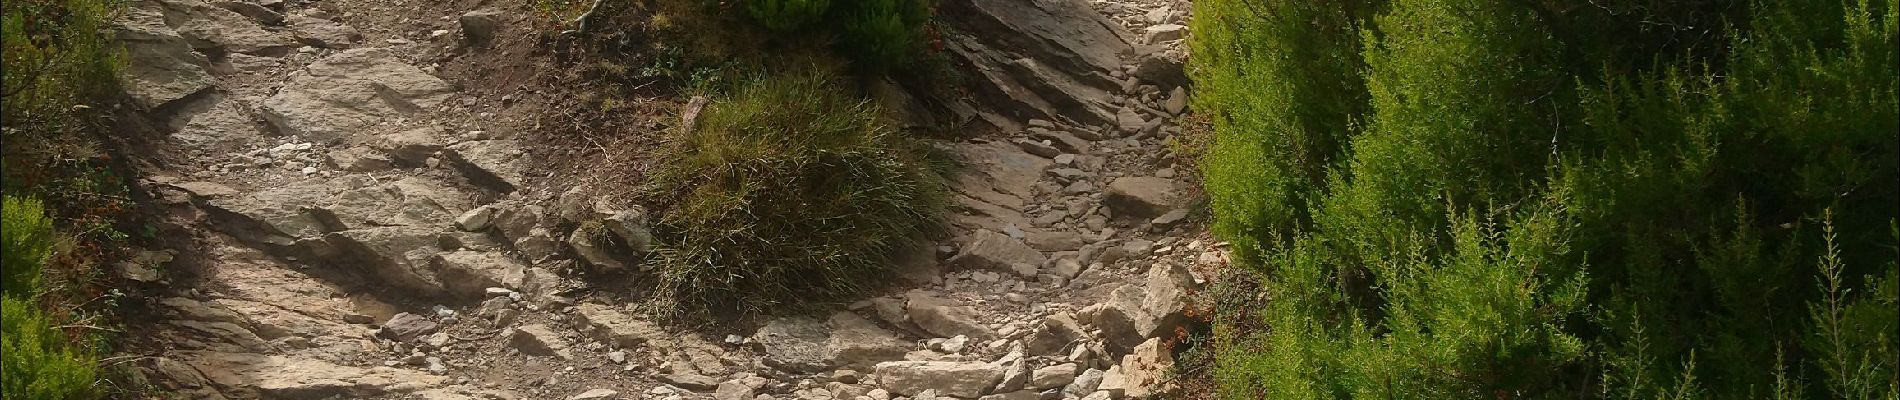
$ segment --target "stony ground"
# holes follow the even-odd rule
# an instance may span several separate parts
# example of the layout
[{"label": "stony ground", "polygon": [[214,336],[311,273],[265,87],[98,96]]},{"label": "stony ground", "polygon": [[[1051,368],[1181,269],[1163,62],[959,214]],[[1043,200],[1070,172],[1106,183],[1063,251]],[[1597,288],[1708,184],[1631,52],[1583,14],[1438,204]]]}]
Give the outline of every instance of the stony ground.
[{"label": "stony ground", "polygon": [[[534,57],[517,51],[533,30],[525,5],[421,1],[144,0],[133,3],[118,32],[131,51],[130,92],[169,135],[146,182],[174,223],[207,228],[185,249],[124,266],[125,276],[148,284],[154,314],[135,320],[131,348],[147,353],[138,366],[160,389],[181,398],[599,399],[618,398],[974,399],[1135,398],[1168,397],[1173,344],[1192,323],[1190,298],[1225,257],[1189,216],[1191,180],[1162,144],[1177,133],[1187,94],[1180,64],[1186,4],[1173,1],[946,0],[945,13],[963,33],[948,40],[955,59],[975,76],[976,94],[956,112],[972,127],[971,139],[941,145],[961,159],[952,237],[904,256],[905,280],[881,295],[817,316],[782,316],[741,332],[708,332],[653,324],[612,288],[592,286],[585,271],[636,268],[625,254],[646,242],[645,213],[634,203],[572,187],[589,179],[539,169],[519,93],[520,69],[495,62]],[[603,229],[612,239],[572,234],[577,225]]]}]

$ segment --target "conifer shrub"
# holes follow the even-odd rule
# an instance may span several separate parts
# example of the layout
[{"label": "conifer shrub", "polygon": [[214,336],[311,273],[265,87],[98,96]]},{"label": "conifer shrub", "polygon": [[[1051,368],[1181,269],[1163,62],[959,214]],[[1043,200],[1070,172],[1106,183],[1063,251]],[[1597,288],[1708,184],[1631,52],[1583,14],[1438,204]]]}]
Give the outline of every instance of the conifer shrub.
[{"label": "conifer shrub", "polygon": [[34,296],[39,289],[41,268],[53,245],[52,222],[44,213],[42,203],[36,199],[6,196],[0,206],[0,248],[7,250],[0,254],[0,294],[24,297]]},{"label": "conifer shrub", "polygon": [[747,0],[745,7],[753,19],[768,29],[780,32],[789,32],[801,29],[818,20],[829,10],[832,4],[831,0]]},{"label": "conifer shrub", "polygon": [[0,254],[4,254],[5,291],[0,293],[0,391],[7,398],[34,399],[89,399],[100,395],[93,382],[99,371],[88,340],[72,340],[35,302],[41,292],[38,277],[51,250],[52,227],[39,201],[6,196],[0,202],[0,217],[6,225],[0,225]]},{"label": "conifer shrub", "polygon": [[894,249],[934,226],[942,207],[942,179],[927,168],[921,143],[905,138],[881,120],[875,104],[845,94],[827,70],[807,69],[761,78],[741,85],[706,108],[696,129],[678,133],[666,162],[653,177],[650,191],[667,210],[654,228],[659,247],[652,264],[660,280],[657,296],[661,310],[686,314],[719,313],[750,314],[775,308],[827,301],[858,293],[889,274],[887,258]]},{"label": "conifer shrub", "polygon": [[[1900,189],[1900,6],[1892,1],[1749,2],[1742,4],[1604,2],[1580,8],[1533,2],[1412,0],[1334,4],[1211,0],[1196,3],[1191,71],[1197,80],[1196,108],[1214,122],[1215,142],[1202,166],[1221,236],[1236,243],[1240,263],[1257,273],[1265,303],[1256,309],[1225,312],[1217,323],[1216,381],[1224,398],[1892,398],[1900,388],[1896,317]],[[1321,26],[1344,26],[1359,33],[1322,35]]]},{"label": "conifer shrub", "polygon": [[834,20],[840,23],[838,35],[838,49],[864,68],[879,71],[906,66],[921,59],[925,32],[931,15],[930,0],[856,0],[842,3],[833,7]]}]

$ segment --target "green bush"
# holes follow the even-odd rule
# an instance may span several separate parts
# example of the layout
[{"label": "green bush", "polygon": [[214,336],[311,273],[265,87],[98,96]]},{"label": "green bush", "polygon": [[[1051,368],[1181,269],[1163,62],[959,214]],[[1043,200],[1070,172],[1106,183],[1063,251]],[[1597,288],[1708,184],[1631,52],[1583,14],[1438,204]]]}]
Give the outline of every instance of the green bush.
[{"label": "green bush", "polygon": [[1393,0],[1388,3],[1305,3],[1210,0],[1195,3],[1192,71],[1200,91],[1194,107],[1212,120],[1216,139],[1202,166],[1221,236],[1234,242],[1241,263],[1257,271],[1269,302],[1255,311],[1223,311],[1217,325],[1265,327],[1252,330],[1217,329],[1216,381],[1226,398],[1579,398],[1890,398],[1899,394],[1895,272],[1900,266],[1896,205],[1900,200],[1900,59],[1900,6],[1892,1],[1752,2],[1732,7],[1701,3],[1604,2],[1583,8],[1510,1]]},{"label": "green bush", "polygon": [[[0,95],[6,100],[0,103],[0,123],[7,157],[12,159],[6,167],[11,172],[22,164],[21,156],[37,161],[70,152],[67,137],[72,137],[92,127],[93,122],[82,119],[90,112],[79,106],[91,104],[96,99],[115,94],[117,78],[115,72],[122,62],[119,50],[106,34],[109,21],[116,11],[116,2],[105,0],[18,0],[0,4],[0,50],[5,54],[0,63]],[[8,177],[19,177],[18,173],[9,173]]]},{"label": "green bush", "polygon": [[789,32],[801,29],[818,20],[829,10],[832,0],[746,0],[746,6],[750,16],[762,25],[771,30],[781,32]]},{"label": "green bush", "polygon": [[702,114],[696,130],[679,133],[674,150],[653,178],[653,190],[670,209],[655,226],[659,249],[651,262],[660,278],[658,297],[663,310],[703,311],[724,310],[747,314],[785,305],[827,300],[854,294],[887,274],[887,253],[933,225],[941,208],[941,180],[926,169],[921,148],[879,121],[879,110],[870,102],[847,96],[827,74],[816,69],[762,78],[736,88],[730,97],[712,103]]},{"label": "green bush", "polygon": [[93,382],[98,373],[95,357],[83,349],[72,348],[65,334],[55,327],[32,302],[9,295],[0,298],[0,355],[0,387],[6,398],[33,399],[85,399],[99,397]]},{"label": "green bush", "polygon": [[5,250],[0,257],[0,294],[27,297],[33,296],[39,289],[41,267],[52,248],[52,221],[45,216],[42,204],[36,199],[5,196],[0,206],[0,244]]},{"label": "green bush", "polygon": [[928,0],[858,0],[844,3],[834,7],[834,20],[840,22],[838,44],[839,49],[862,67],[880,71],[907,65],[920,59],[922,54],[925,25],[929,22],[931,5]]},{"label": "green bush", "polygon": [[5,196],[0,213],[4,220],[4,241],[0,243],[0,254],[5,254],[5,292],[0,294],[0,392],[7,398],[36,399],[81,399],[98,397],[98,392],[92,385],[98,369],[84,340],[73,341],[57,328],[33,300],[38,297],[37,277],[50,250],[51,225],[38,201]]}]

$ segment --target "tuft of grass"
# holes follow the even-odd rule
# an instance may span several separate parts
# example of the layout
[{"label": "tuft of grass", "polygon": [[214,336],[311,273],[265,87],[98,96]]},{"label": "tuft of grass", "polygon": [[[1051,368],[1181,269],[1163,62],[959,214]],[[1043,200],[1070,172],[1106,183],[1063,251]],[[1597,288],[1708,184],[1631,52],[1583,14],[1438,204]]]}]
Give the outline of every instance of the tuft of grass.
[{"label": "tuft of grass", "polygon": [[671,315],[729,312],[745,315],[792,304],[805,304],[855,294],[888,275],[888,253],[914,236],[936,226],[944,192],[942,178],[930,172],[922,147],[884,123],[875,104],[849,95],[825,68],[800,68],[794,72],[763,77],[736,86],[729,95],[707,107],[693,132],[678,132],[671,155],[654,176],[648,191],[669,209],[655,226],[659,246],[649,264],[660,280],[656,298],[661,313]]}]

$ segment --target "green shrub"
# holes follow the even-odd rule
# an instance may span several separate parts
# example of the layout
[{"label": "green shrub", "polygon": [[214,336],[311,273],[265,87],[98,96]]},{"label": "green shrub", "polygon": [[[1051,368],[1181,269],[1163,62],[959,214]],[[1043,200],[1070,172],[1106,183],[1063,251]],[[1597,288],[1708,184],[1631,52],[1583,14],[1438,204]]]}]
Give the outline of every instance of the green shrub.
[{"label": "green shrub", "polygon": [[788,32],[801,29],[816,21],[825,14],[831,5],[831,0],[746,0],[746,6],[750,16],[762,25],[771,30],[781,32]]},{"label": "green shrub", "polygon": [[879,71],[902,66],[920,60],[925,26],[929,22],[931,6],[929,0],[858,0],[843,3],[833,8],[834,20],[839,22],[838,48],[863,68]]},{"label": "green shrub", "polygon": [[822,301],[854,294],[887,274],[887,253],[933,225],[941,208],[941,180],[926,170],[920,147],[882,123],[873,103],[847,96],[826,73],[815,69],[762,78],[736,88],[730,97],[714,102],[705,110],[695,131],[681,132],[669,157],[653,178],[654,190],[670,208],[655,227],[660,246],[652,263],[660,278],[658,297],[663,309],[696,312],[727,310],[744,314],[786,305]]},{"label": "green shrub", "polygon": [[95,357],[83,349],[72,348],[64,334],[52,324],[33,302],[9,295],[0,298],[0,336],[0,387],[7,399],[85,399],[98,397],[98,391],[92,386],[98,374]]},{"label": "green shrub", "polygon": [[[30,156],[33,162],[71,152],[68,138],[93,127],[94,122],[81,119],[91,112],[79,106],[92,104],[93,100],[115,94],[117,78],[115,72],[122,61],[119,50],[107,35],[109,22],[116,11],[116,2],[104,0],[18,0],[0,4],[0,50],[6,55],[0,65],[0,95],[4,96],[0,120],[7,158]],[[17,169],[22,159],[9,161],[7,168]]]},{"label": "green shrub", "polygon": [[10,196],[5,196],[0,208],[0,245],[5,251],[0,254],[0,294],[15,296],[32,297],[39,289],[41,267],[53,247],[52,221],[46,217],[42,204],[35,199]]},{"label": "green shrub", "polygon": [[1326,174],[1339,158],[1346,138],[1358,132],[1357,120],[1370,104],[1359,71],[1363,68],[1358,27],[1374,5],[1369,1],[1353,1],[1340,4],[1296,1],[1253,3],[1233,1],[1197,2],[1190,40],[1193,79],[1197,82],[1195,109],[1211,121],[1216,143],[1205,156],[1203,182],[1218,218],[1213,229],[1232,240],[1237,258],[1254,261],[1275,232],[1286,232],[1310,220],[1306,206],[1324,185]]},{"label": "green shrub", "polygon": [[4,241],[0,241],[0,253],[5,255],[4,274],[6,289],[0,296],[0,392],[7,398],[36,399],[81,399],[98,397],[93,382],[97,369],[93,356],[83,341],[71,341],[45,314],[33,300],[39,297],[37,278],[50,251],[51,225],[38,201],[5,196],[0,211]]},{"label": "green shrub", "polygon": [[[1268,302],[1254,311],[1228,314],[1216,324],[1265,327],[1217,335],[1216,382],[1225,398],[1892,398],[1900,388],[1895,316],[1900,163],[1900,5],[1892,1],[1751,2],[1744,5],[1606,2],[1588,8],[1512,1],[1393,0],[1390,4],[1211,1],[1196,2],[1193,69],[1199,90],[1194,107],[1212,120],[1216,139],[1202,167],[1216,213],[1216,234],[1234,242],[1242,263],[1257,272]],[[1363,26],[1358,40],[1325,28]],[[1357,47],[1361,58],[1329,56]]]}]

